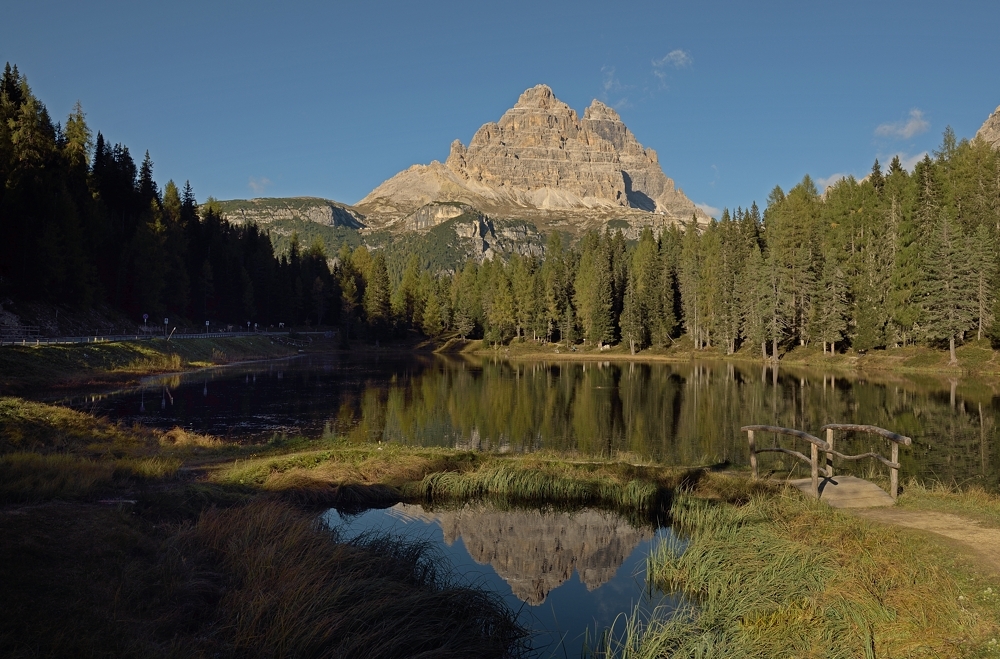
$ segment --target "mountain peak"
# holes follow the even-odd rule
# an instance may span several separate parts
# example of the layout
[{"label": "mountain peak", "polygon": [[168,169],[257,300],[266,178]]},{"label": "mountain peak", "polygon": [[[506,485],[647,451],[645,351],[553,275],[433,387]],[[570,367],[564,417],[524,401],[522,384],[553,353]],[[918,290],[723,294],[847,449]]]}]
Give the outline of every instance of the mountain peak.
[{"label": "mountain peak", "polygon": [[585,110],[584,117],[585,120],[604,120],[608,121],[621,122],[620,115],[612,108],[598,100],[594,99],[589,107]]},{"label": "mountain peak", "polygon": [[688,220],[694,215],[707,219],[661,170],[655,151],[644,148],[627,128],[616,111],[595,99],[580,118],[574,110],[556,97],[549,86],[541,84],[524,91],[513,106],[495,122],[484,123],[466,146],[455,139],[444,165],[412,167],[383,183],[357,204],[367,212],[411,213],[430,202],[461,202],[499,217],[523,217],[524,211],[645,211],[667,216],[663,219]]},{"label": "mountain peak", "polygon": [[553,104],[560,103],[555,97],[551,88],[544,84],[539,84],[524,91],[520,96],[514,106],[514,108],[551,108]]}]

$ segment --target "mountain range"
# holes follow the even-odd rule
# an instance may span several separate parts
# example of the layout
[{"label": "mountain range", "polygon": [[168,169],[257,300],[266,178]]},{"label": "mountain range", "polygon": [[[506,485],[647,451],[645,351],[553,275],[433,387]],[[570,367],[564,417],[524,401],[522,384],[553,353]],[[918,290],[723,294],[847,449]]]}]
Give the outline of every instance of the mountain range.
[{"label": "mountain range", "polygon": [[[497,253],[500,242],[517,252],[526,237],[530,252],[537,251],[542,235],[555,230],[575,239],[590,230],[619,229],[634,239],[646,225],[658,228],[693,219],[703,224],[710,219],[662,171],[655,151],[640,144],[615,110],[595,99],[581,117],[545,85],[538,85],[523,92],[515,104],[496,121],[484,124],[466,145],[455,139],[445,163],[416,164],[383,182],[354,206],[320,198],[290,198],[219,201],[224,217],[234,223],[255,222],[282,236],[304,221],[338,229],[337,235],[342,238],[345,231],[357,231],[363,239],[381,233],[427,232],[445,223],[453,227],[456,239],[466,242],[465,256],[488,259]],[[506,235],[512,228],[522,236]]]}]

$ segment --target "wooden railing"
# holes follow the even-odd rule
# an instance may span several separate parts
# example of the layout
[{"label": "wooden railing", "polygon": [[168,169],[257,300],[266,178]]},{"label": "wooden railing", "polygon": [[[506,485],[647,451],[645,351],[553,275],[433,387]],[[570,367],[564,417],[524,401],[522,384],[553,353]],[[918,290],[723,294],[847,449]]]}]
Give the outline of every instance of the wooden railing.
[{"label": "wooden railing", "polygon": [[[812,493],[819,498],[819,461],[818,457],[819,449],[829,452],[831,448],[824,440],[804,432],[783,427],[763,425],[749,425],[741,428],[741,431],[747,432],[750,449],[750,459],[753,479],[758,478],[757,453],[764,452],[783,452],[811,464]],[[776,446],[764,448],[757,448],[755,442],[755,432],[767,432],[786,435],[810,441],[810,458],[800,452]]]},{"label": "wooden railing", "polygon": [[[874,426],[850,424],[828,424],[821,427],[826,433],[826,441],[802,431],[782,427],[763,425],[750,425],[741,427],[741,431],[747,432],[750,451],[750,460],[753,478],[758,478],[757,452],[779,452],[788,454],[810,464],[813,495],[819,497],[819,454],[821,450],[826,454],[825,477],[830,478],[834,475],[834,457],[852,461],[868,458],[873,458],[890,468],[890,494],[893,499],[898,498],[899,445],[911,446],[911,438]],[[834,450],[834,430],[880,435],[891,442],[891,459],[887,459],[881,455],[873,452],[856,455],[847,455]],[[755,432],[767,432],[786,435],[806,440],[811,444],[809,457],[797,451],[776,446],[761,448],[756,447]]]},{"label": "wooden railing", "polygon": [[[837,457],[847,460],[858,460],[870,457],[879,461],[890,468],[890,488],[889,493],[893,499],[898,499],[899,448],[900,444],[908,446],[912,444],[911,438],[875,426],[850,424],[827,424],[820,429],[826,431],[826,442],[829,446],[827,453],[827,476],[833,476],[833,458]],[[834,450],[834,434],[836,430],[852,432],[861,432],[880,436],[890,441],[891,445],[891,459],[888,460],[879,454],[872,452],[851,456],[846,455]]]}]

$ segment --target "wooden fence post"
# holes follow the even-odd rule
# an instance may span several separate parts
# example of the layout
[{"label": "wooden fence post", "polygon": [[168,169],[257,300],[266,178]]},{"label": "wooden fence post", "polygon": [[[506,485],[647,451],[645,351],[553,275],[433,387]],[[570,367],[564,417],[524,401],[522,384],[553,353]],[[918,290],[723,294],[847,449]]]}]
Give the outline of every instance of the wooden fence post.
[{"label": "wooden fence post", "polygon": [[819,498],[818,465],[818,447],[815,443],[810,443],[811,449],[811,468],[812,490],[817,499]]},{"label": "wooden fence post", "polygon": [[[891,468],[890,494],[895,501],[898,497],[898,467]],[[893,440],[891,450],[891,461],[898,465],[899,463],[899,445]]]},{"label": "wooden fence post", "polygon": [[756,456],[754,432],[753,430],[748,430],[748,438],[750,453],[750,460],[752,472],[752,478],[757,480],[758,476],[757,456]]},{"label": "wooden fence post", "polygon": [[834,438],[833,433],[833,429],[828,428],[826,431],[826,440],[829,445],[830,451],[826,453],[827,466],[826,471],[826,475],[828,478],[832,478],[834,474],[833,461]]}]

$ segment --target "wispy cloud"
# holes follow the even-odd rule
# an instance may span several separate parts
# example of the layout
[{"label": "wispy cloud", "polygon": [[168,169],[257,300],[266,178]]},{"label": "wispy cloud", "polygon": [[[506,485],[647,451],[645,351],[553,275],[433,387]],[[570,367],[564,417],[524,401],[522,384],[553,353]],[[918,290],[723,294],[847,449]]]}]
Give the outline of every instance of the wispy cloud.
[{"label": "wispy cloud", "polygon": [[252,191],[253,193],[258,195],[263,194],[265,190],[272,182],[266,177],[255,178],[254,176],[249,178],[248,186]]},{"label": "wispy cloud", "polygon": [[875,135],[883,137],[890,137],[904,139],[909,139],[916,135],[926,132],[930,128],[930,123],[925,119],[922,111],[916,108],[910,111],[908,119],[897,122],[885,123],[878,126],[875,130]]},{"label": "wispy cloud", "polygon": [[[621,94],[631,88],[622,83],[616,74],[616,68],[613,66],[605,66],[601,68],[602,78],[602,100],[612,107],[619,110],[624,108],[631,107],[628,96]],[[619,97],[616,99],[610,99],[613,95]]]},{"label": "wispy cloud", "polygon": [[693,64],[693,58],[689,53],[681,49],[676,49],[659,59],[654,59],[651,63],[655,70],[661,70],[666,67],[677,68],[684,68]]},{"label": "wispy cloud", "polygon": [[721,215],[721,210],[717,208],[704,203],[695,203],[694,205],[699,209],[709,216],[718,219]]},{"label": "wispy cloud", "polygon": [[693,58],[688,52],[681,49],[676,49],[671,51],[661,58],[651,60],[652,70],[653,76],[657,78],[661,89],[667,89],[666,81],[669,69],[678,69],[685,68],[693,64]]}]

